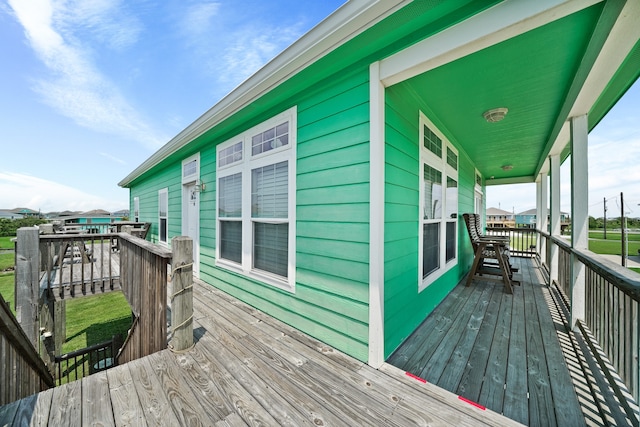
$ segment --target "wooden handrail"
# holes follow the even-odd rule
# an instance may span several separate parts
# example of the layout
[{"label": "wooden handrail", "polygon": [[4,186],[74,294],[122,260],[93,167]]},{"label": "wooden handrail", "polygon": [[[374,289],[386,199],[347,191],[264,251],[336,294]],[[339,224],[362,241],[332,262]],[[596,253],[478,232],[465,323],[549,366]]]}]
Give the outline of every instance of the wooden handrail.
[{"label": "wooden handrail", "polygon": [[597,273],[626,294],[638,302],[640,302],[640,279],[637,274],[626,268],[595,253],[588,250],[584,250],[572,248],[570,243],[565,239],[558,236],[552,236],[546,233],[539,231],[542,236],[549,238],[558,246],[564,250],[575,255],[583,264]]},{"label": "wooden handrail", "polygon": [[4,298],[0,295],[0,331],[4,337],[8,340],[23,359],[38,375],[41,381],[49,387],[55,386],[55,381],[37,351],[33,346],[10,309]]}]

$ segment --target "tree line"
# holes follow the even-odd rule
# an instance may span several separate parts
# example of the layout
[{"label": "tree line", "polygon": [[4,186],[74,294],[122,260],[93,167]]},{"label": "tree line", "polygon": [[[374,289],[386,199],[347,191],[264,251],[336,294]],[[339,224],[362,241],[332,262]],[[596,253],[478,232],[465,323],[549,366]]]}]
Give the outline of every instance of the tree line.
[{"label": "tree line", "polygon": [[44,219],[29,217],[27,218],[14,219],[10,219],[4,218],[0,219],[0,236],[16,236],[17,229],[23,227],[31,227],[39,224],[48,223]]},{"label": "tree line", "polygon": [[[604,217],[596,218],[589,216],[589,229],[604,229]],[[615,217],[611,218],[607,218],[606,224],[608,229],[621,229],[621,217]],[[640,228],[640,218],[626,218],[626,228]]]}]

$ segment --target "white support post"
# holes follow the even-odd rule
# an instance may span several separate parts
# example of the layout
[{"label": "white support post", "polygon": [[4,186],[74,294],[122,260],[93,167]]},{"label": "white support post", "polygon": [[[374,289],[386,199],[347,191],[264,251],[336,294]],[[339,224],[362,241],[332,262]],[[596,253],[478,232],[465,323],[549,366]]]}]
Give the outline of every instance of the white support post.
[{"label": "white support post", "polygon": [[378,369],[384,362],[384,208],[385,158],[384,154],[385,146],[385,89],[380,79],[380,63],[376,62],[370,65],[370,223],[369,304],[369,338],[368,365]]},{"label": "white support post", "polygon": [[[540,195],[538,208],[537,225],[537,229],[543,232],[548,232],[548,174],[545,172],[540,174]],[[540,254],[543,260],[547,260],[547,253],[548,249],[546,245],[546,240],[542,239],[540,242]]]},{"label": "white support post", "polygon": [[[554,155],[549,157],[550,163],[551,182],[550,189],[550,207],[551,211],[550,216],[550,233],[553,237],[561,234],[560,217],[560,189],[561,185],[560,170],[560,160],[559,155]],[[557,246],[552,243],[548,249],[550,252],[550,262],[549,269],[551,282],[558,280],[558,259],[559,255]]]},{"label": "white support post", "polygon": [[[572,207],[572,248],[584,250],[588,249],[588,126],[587,115],[570,118],[571,130],[571,187],[572,195],[571,199]],[[570,299],[571,303],[571,326],[575,327],[578,320],[583,320],[585,316],[585,266],[572,254],[572,282]]]},{"label": "white support post", "polygon": [[[536,181],[536,203],[535,230],[541,230],[540,223],[539,219],[541,215],[541,206],[542,204],[541,199],[542,192],[541,181],[540,174]],[[543,245],[538,243],[537,248],[538,253],[541,259],[545,259],[545,255],[543,249]]]}]

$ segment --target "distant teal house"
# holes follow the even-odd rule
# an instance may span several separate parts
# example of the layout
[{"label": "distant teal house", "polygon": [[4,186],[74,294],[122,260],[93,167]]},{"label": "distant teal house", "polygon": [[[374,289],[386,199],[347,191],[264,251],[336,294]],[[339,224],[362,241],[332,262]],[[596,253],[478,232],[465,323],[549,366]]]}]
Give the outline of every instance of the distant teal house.
[{"label": "distant teal house", "polygon": [[210,109],[129,174],[118,185],[130,189],[131,219],[151,222],[150,239],[167,247],[174,236],[187,235],[194,239],[194,274],[204,281],[372,366],[379,366],[467,274],[473,253],[461,217],[463,212],[485,212],[485,186],[521,182],[545,182],[551,168],[573,152],[573,163],[581,164],[588,133],[640,75],[640,1],[472,0],[451,1],[351,0],[309,32]]},{"label": "distant teal house", "polygon": [[[515,226],[525,228],[536,228],[537,222],[537,209],[529,209],[531,210],[524,211],[520,213],[515,215]],[[571,221],[569,213],[565,212],[560,212],[560,220],[561,230],[564,231],[564,229],[570,225]]]},{"label": "distant teal house", "polygon": [[124,216],[121,214],[113,214],[108,211],[99,209],[83,212],[74,212],[66,211],[59,214],[51,220],[62,222],[63,225],[82,225],[82,228],[89,228],[90,225],[103,226],[118,221],[122,221]]}]

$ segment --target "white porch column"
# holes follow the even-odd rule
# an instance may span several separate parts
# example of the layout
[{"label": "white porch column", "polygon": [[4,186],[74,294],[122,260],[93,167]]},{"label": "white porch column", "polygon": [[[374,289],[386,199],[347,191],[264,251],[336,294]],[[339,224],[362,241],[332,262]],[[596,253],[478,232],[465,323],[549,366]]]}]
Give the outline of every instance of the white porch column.
[{"label": "white porch column", "polygon": [[[548,173],[544,172],[539,175],[540,179],[540,193],[538,201],[537,224],[537,229],[544,232],[548,232],[548,205],[549,201],[548,192]],[[540,254],[543,260],[547,260],[547,253],[546,240],[540,240]]]},{"label": "white porch column", "polygon": [[385,158],[384,154],[385,146],[385,88],[380,80],[380,62],[370,64],[370,223],[369,304],[369,341],[368,364],[377,369],[385,362],[384,353],[384,210]]},{"label": "white porch column", "polygon": [[[561,184],[560,173],[560,159],[559,155],[554,155],[549,157],[550,163],[550,235],[555,236],[560,235],[561,230],[560,217],[560,188]],[[550,271],[550,278],[551,282],[558,280],[558,248],[555,244],[550,244],[548,249],[550,252],[550,265],[548,266]]]},{"label": "white porch column", "polygon": [[[572,207],[572,247],[578,249],[588,249],[588,126],[587,115],[570,118],[571,138],[571,187],[572,195],[571,199]],[[575,327],[577,321],[585,318],[585,266],[572,255],[571,313],[571,326]]]}]

